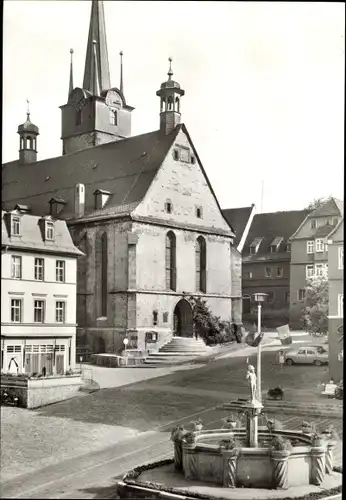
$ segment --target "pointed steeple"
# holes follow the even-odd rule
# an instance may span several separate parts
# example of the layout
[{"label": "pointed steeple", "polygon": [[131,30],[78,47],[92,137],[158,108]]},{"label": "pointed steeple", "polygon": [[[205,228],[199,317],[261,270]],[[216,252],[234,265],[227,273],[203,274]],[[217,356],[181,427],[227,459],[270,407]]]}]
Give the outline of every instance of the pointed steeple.
[{"label": "pointed steeple", "polygon": [[104,11],[103,0],[92,0],[91,14],[88,39],[86,55],[85,67],[83,85],[83,89],[93,92],[94,79],[93,75],[94,61],[94,52],[93,41],[97,42],[96,46],[97,72],[100,91],[107,90],[111,88],[108,56],[106,34]]},{"label": "pointed steeple", "polygon": [[122,94],[124,93],[123,86],[123,51],[120,51],[120,90],[122,93]]},{"label": "pointed steeple", "polygon": [[69,86],[69,90],[68,97],[69,97],[74,87],[73,86],[73,52],[74,52],[72,48],[70,50],[70,73]]},{"label": "pointed steeple", "polygon": [[92,71],[91,90],[92,94],[98,96],[100,95],[100,87],[99,72],[97,56],[97,42],[95,39],[93,42],[93,67]]}]

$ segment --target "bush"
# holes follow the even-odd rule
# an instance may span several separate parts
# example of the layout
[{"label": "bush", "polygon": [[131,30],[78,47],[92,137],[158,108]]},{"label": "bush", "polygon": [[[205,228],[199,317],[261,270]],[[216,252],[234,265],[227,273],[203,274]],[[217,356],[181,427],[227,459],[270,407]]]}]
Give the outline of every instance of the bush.
[{"label": "bush", "polygon": [[291,451],[292,449],[292,445],[290,441],[280,436],[275,436],[271,441],[270,446],[271,450],[276,451]]},{"label": "bush", "polygon": [[302,314],[302,322],[305,329],[310,333],[328,333],[328,304],[329,300],[328,287],[328,279],[324,276],[319,277],[315,277],[308,280],[305,290],[306,291],[304,304],[304,308]]}]

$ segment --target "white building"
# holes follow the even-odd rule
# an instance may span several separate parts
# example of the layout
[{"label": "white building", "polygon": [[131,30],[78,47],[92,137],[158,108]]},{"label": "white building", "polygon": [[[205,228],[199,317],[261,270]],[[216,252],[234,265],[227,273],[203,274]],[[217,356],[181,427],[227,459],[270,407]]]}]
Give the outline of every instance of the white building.
[{"label": "white building", "polygon": [[10,212],[2,212],[2,255],[1,278],[1,368],[2,372],[25,373],[33,373],[60,374],[75,367],[76,347],[76,279],[77,257],[84,254],[74,246],[65,221],[55,220],[50,217],[41,217],[28,214],[28,207],[17,205],[15,210]]}]

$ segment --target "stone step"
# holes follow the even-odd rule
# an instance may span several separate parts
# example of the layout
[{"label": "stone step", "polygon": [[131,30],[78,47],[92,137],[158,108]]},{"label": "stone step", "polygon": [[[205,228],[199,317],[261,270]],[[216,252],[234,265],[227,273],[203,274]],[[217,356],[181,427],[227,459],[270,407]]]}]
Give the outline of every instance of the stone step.
[{"label": "stone step", "polygon": [[159,351],[154,353],[150,353],[148,357],[147,358],[167,357],[178,356],[176,357],[193,356],[201,356],[206,354],[203,352],[189,351],[183,352],[179,351],[163,352]]},{"label": "stone step", "polygon": [[181,357],[177,357],[171,356],[173,357],[160,358],[156,358],[154,359],[150,358],[146,358],[145,362],[143,363],[146,365],[153,366],[180,363],[183,361],[192,361],[196,359],[196,357],[194,356],[187,356],[183,358]]},{"label": "stone step", "polygon": [[209,350],[204,347],[199,346],[193,347],[195,346],[187,346],[183,347],[179,346],[167,346],[169,347],[165,347],[158,350],[161,352],[181,351],[180,352],[192,351],[196,352],[197,351],[209,352]]}]

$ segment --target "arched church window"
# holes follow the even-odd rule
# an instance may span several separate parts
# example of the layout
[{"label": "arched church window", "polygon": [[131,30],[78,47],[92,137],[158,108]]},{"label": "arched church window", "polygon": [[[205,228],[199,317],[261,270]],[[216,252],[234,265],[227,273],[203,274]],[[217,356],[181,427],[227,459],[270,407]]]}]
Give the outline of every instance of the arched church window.
[{"label": "arched church window", "polygon": [[175,109],[179,114],[180,110],[180,101],[178,97],[176,97],[175,102],[176,104]]},{"label": "arched church window", "polygon": [[166,284],[166,288],[170,290],[176,290],[176,239],[174,233],[170,231],[166,236],[165,255],[165,262]]},{"label": "arched church window", "polygon": [[107,315],[108,282],[108,256],[107,233],[103,232],[102,234],[98,234],[97,239],[96,237],[95,254],[96,280],[95,285],[96,289],[97,315],[99,317],[106,317]]},{"label": "arched church window", "polygon": [[116,126],[118,124],[118,120],[117,111],[113,109],[111,109],[110,112],[110,124]]},{"label": "arched church window", "polygon": [[76,113],[76,124],[77,126],[81,124],[82,120],[82,112],[81,110],[77,110]]},{"label": "arched church window", "polygon": [[168,99],[168,110],[172,110],[173,108],[173,100],[172,96],[169,96]]},{"label": "arched church window", "polygon": [[196,263],[196,291],[206,293],[206,243],[204,238],[201,236],[197,238],[195,251]]},{"label": "arched church window", "polygon": [[27,143],[26,145],[27,149],[32,149],[32,139],[31,137],[27,137]]}]

